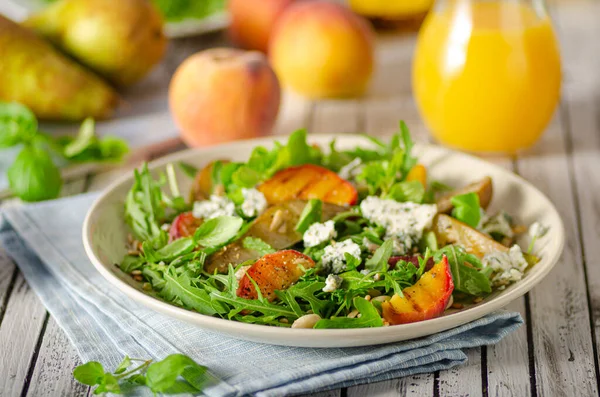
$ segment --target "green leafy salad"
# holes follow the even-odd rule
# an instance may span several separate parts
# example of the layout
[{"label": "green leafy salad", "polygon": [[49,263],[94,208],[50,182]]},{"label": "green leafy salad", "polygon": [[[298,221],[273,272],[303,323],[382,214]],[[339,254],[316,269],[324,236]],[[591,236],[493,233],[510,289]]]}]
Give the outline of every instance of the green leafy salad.
[{"label": "green leafy salad", "polygon": [[[309,144],[304,129],[292,133],[286,144],[275,142],[272,148],[257,146],[245,163],[221,159],[198,169],[188,164],[171,164],[155,179],[146,165],[135,171],[134,183],[125,200],[125,218],[131,232],[127,244],[128,253],[119,265],[120,269],[141,283],[142,288],[173,304],[207,315],[246,323],[295,328],[351,328],[388,326],[432,319],[441,315],[450,308],[458,309],[478,303],[495,290],[501,290],[524,277],[525,271],[539,260],[531,252],[535,240],[547,231],[537,222],[529,231],[534,234],[527,253],[514,243],[517,235],[527,231],[504,212],[489,215],[486,210],[493,196],[492,180],[488,177],[455,190],[438,181],[428,181],[427,169],[413,154],[413,142],[405,124],[400,122],[400,131],[387,142],[365,135],[365,143],[350,150],[338,150],[333,140],[326,149]],[[175,167],[180,167],[193,182],[189,196],[180,190]]]}]

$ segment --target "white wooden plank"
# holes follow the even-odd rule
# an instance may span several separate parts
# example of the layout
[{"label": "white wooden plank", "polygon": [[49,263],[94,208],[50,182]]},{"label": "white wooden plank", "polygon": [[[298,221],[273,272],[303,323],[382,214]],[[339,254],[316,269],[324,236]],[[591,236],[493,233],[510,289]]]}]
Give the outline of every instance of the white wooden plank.
[{"label": "white wooden plank", "polygon": [[45,396],[70,396],[74,397],[87,395],[89,388],[75,381],[72,375],[73,368],[82,363],[77,354],[77,353],[63,331],[58,325],[54,319],[50,318],[48,322],[34,369],[29,384],[30,384],[27,395],[32,397]]},{"label": "white wooden plank", "polygon": [[[313,102],[307,99],[287,91],[282,93],[282,100],[276,124],[273,130],[273,135],[287,135],[296,130],[302,128],[307,128],[313,104]],[[308,131],[309,133],[314,131]]]},{"label": "white wooden plank", "polygon": [[29,367],[36,348],[39,337],[47,315],[45,309],[37,297],[29,287],[21,274],[19,274],[6,308],[4,319],[0,328],[0,374],[0,397],[20,395],[22,388],[27,376]]},{"label": "white wooden plank", "polygon": [[464,352],[467,354],[468,360],[466,364],[444,371],[440,371],[439,376],[439,396],[450,396],[473,397],[482,395],[481,356],[481,348],[475,348],[473,349],[468,349]]},{"label": "white wooden plank", "polygon": [[434,395],[434,374],[421,374],[403,378],[352,387],[348,388],[347,397],[354,397],[370,396],[374,397],[395,397],[418,396],[430,396]]},{"label": "white wooden plank", "polygon": [[0,249],[0,326],[2,323],[3,316],[5,312],[7,300],[10,292],[13,287],[15,279],[15,270],[16,268],[14,264],[2,249]]},{"label": "white wooden plank", "polygon": [[566,245],[560,262],[544,281],[530,292],[532,333],[535,356],[535,364],[537,392],[539,396],[562,395],[594,395],[598,394],[585,283],[579,238],[572,190],[569,178],[564,136],[559,123],[555,121],[540,142],[532,149],[531,154],[518,160],[518,169],[521,175],[533,183],[550,198],[557,208],[563,219],[566,235]]}]

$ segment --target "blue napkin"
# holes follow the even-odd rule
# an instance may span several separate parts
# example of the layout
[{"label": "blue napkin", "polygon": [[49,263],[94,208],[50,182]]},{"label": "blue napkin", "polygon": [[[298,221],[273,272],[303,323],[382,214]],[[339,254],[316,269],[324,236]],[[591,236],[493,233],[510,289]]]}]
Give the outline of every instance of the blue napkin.
[{"label": "blue napkin", "polygon": [[0,244],[14,260],[33,289],[76,347],[83,361],[98,360],[107,368],[114,369],[124,356],[161,359],[169,354],[181,352],[209,368],[213,378],[211,385],[203,391],[208,396],[239,396],[253,394],[260,396],[276,396],[314,392],[395,378],[450,368],[465,362],[467,358],[462,349],[496,343],[521,325],[523,321],[519,314],[500,311],[457,328],[416,340],[377,346],[350,348],[302,348],[275,346],[238,340],[185,323],[157,313],[140,305],[113,288],[94,268],[85,254],[81,240],[82,223],[86,212],[96,195],[88,194],[34,205],[9,207],[0,215]]}]

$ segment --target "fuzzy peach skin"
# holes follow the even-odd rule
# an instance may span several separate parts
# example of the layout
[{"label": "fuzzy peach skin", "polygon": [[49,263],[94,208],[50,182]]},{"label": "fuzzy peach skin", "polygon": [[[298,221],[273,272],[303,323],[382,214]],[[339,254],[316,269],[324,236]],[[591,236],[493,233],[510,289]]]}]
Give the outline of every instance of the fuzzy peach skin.
[{"label": "fuzzy peach skin", "polygon": [[343,5],[324,1],[308,1],[296,3],[288,7],[276,24],[270,40],[269,56],[274,69],[283,85],[310,98],[349,97],[360,95],[365,91],[372,75],[374,53],[374,34],[372,28],[364,18],[354,14]]},{"label": "fuzzy peach skin", "polygon": [[279,109],[281,92],[278,80],[263,54],[255,51],[250,52],[234,49],[216,48],[203,51],[191,56],[182,63],[176,71],[170,83],[169,92],[169,102],[171,113],[185,143],[191,146],[205,146],[234,140],[251,138],[266,135],[272,130]]},{"label": "fuzzy peach skin", "polygon": [[233,41],[242,48],[267,52],[269,39],[271,32],[276,21],[287,7],[292,4],[295,0],[228,0],[228,10],[231,20],[229,27],[229,35]]}]

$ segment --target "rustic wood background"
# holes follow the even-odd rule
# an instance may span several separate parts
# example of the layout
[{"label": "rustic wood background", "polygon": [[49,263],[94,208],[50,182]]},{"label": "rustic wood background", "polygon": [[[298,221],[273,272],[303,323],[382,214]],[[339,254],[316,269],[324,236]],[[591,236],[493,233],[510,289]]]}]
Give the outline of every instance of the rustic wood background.
[{"label": "rustic wood background", "polygon": [[[529,152],[516,158],[495,158],[491,160],[523,176],[548,195],[563,216],[568,240],[561,261],[547,278],[528,294],[510,304],[507,309],[521,312],[527,324],[497,345],[470,350],[468,364],[451,370],[317,394],[314,397],[355,396],[597,396],[599,392],[598,340],[600,312],[600,74],[600,2],[589,0],[564,0],[552,2],[551,10],[560,39],[564,70],[562,101],[553,121],[543,139]],[[81,362],[75,350],[23,278],[15,264],[0,250],[0,396],[88,396],[90,390],[72,380],[72,369]],[[310,132],[365,132],[375,135],[390,133],[395,130],[399,119],[405,119],[419,140],[428,140],[427,132],[417,113],[411,93],[410,66],[415,39],[414,33],[380,35],[377,50],[378,68],[370,94],[359,100],[311,102],[286,94],[275,133],[284,134],[300,127],[307,127]],[[135,110],[108,124],[111,132],[127,134],[133,128],[152,128],[148,135],[169,137],[166,141],[136,152],[125,167],[74,178],[67,183],[62,194],[69,195],[102,189],[114,178],[140,163],[183,148],[173,129],[166,105],[165,89],[176,66],[188,55],[201,49],[226,43],[221,33],[173,41],[167,58],[148,80],[125,95]]]}]

